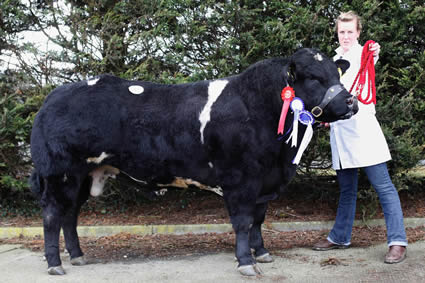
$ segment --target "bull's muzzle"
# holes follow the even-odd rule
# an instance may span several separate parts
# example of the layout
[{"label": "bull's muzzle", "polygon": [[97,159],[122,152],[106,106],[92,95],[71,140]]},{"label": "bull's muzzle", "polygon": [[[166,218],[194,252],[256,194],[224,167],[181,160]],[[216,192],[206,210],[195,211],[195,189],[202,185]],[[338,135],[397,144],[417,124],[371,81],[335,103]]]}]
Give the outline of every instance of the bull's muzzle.
[{"label": "bull's muzzle", "polygon": [[346,100],[347,106],[348,104],[349,111],[342,117],[340,118],[344,119],[348,119],[350,118],[357,113],[359,109],[358,106],[358,100],[356,96],[352,95],[351,97]]}]

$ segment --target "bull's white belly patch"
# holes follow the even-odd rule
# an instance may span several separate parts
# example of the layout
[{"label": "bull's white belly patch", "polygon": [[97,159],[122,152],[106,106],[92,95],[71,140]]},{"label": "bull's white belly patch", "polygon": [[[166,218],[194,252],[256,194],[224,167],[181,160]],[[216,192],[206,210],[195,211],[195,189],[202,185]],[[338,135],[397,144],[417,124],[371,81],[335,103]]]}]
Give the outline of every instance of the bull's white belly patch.
[{"label": "bull's white belly patch", "polygon": [[140,94],[144,92],[144,90],[143,86],[137,85],[131,85],[133,86],[129,86],[128,89],[132,94]]},{"label": "bull's white belly patch", "polygon": [[108,154],[104,152],[103,151],[99,157],[90,157],[86,159],[87,163],[92,163],[99,164],[105,159],[111,156],[111,155]]},{"label": "bull's white belly patch", "polygon": [[201,138],[201,142],[204,143],[204,137],[203,133],[205,128],[211,117],[210,116],[211,110],[213,105],[221,94],[224,89],[228,83],[228,81],[226,80],[218,80],[210,82],[208,89],[208,99],[206,104],[200,114],[199,119],[199,120],[201,124],[200,130]]},{"label": "bull's white belly patch", "polygon": [[93,78],[87,81],[87,85],[92,86],[96,84],[99,80],[99,78]]}]

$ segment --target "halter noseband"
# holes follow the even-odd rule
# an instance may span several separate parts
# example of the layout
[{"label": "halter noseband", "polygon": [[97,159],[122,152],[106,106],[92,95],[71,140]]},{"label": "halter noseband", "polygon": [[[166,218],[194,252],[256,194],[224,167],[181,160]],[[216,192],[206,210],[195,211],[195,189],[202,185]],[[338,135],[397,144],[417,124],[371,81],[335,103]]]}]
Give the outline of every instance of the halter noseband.
[{"label": "halter noseband", "polygon": [[325,95],[323,99],[319,105],[314,107],[311,111],[311,112],[315,118],[316,118],[322,115],[323,113],[323,109],[328,105],[330,101],[343,91],[344,89],[341,84],[337,84],[332,86],[327,90]]}]

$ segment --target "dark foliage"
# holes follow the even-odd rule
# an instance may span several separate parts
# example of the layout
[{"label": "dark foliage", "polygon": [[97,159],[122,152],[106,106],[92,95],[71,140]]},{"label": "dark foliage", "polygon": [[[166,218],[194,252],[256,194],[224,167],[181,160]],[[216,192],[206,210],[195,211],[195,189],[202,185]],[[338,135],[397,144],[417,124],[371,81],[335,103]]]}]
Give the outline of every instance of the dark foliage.
[{"label": "dark foliage", "polygon": [[[29,1],[30,5],[25,5],[17,0],[9,0],[0,2],[0,133],[0,196],[3,207],[24,198],[15,196],[17,192],[27,190],[26,180],[30,167],[28,152],[28,139],[33,117],[52,86],[82,79],[102,73],[111,73],[127,79],[138,79],[166,83],[175,83],[217,78],[239,73],[253,63],[265,58],[291,54],[300,47],[316,47],[331,57],[337,45],[333,22],[340,11],[356,10],[364,19],[361,43],[371,38],[381,44],[382,50],[377,68],[377,115],[388,141],[393,159],[389,164],[393,180],[399,189],[423,188],[423,178],[411,180],[409,172],[424,156],[425,134],[425,29],[425,5],[423,1],[407,0],[379,1],[375,0],[271,1],[250,0],[240,1],[211,1],[182,0],[150,1],[145,0],[129,1]],[[333,176],[327,171],[318,171],[314,168],[329,168],[330,153],[327,130],[316,132],[294,185],[310,182],[316,186],[321,179],[318,175]],[[48,49],[25,41],[24,31],[37,31],[49,37]],[[362,185],[363,190],[370,188],[367,182]]]}]

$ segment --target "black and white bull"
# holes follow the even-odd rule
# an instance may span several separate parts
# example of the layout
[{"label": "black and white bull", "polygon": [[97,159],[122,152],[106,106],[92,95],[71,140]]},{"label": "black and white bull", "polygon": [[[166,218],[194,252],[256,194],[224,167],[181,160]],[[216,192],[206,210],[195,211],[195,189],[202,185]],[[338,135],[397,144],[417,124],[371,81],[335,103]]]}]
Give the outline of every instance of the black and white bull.
[{"label": "black and white bull", "polygon": [[[79,210],[90,194],[97,195],[102,192],[105,174],[115,175],[122,171],[137,179],[155,183],[170,183],[177,177],[191,179],[210,186],[221,188],[226,206],[236,235],[236,256],[239,263],[239,271],[245,275],[255,275],[257,271],[256,262],[271,262],[272,258],[264,246],[261,231],[268,202],[276,197],[281,186],[287,184],[295,174],[296,165],[291,163],[298,149],[278,139],[277,128],[282,107],[281,90],[289,84],[294,88],[296,96],[304,101],[306,110],[310,110],[326,101],[320,120],[329,122],[350,117],[358,110],[356,101],[344,88],[340,89],[340,75],[335,64],[318,51],[311,49],[301,49],[288,58],[274,58],[255,63],[241,74],[217,80],[174,85],[165,85],[142,81],[130,81],[107,75],[103,75],[91,80],[68,84],[57,88],[49,94],[34,121],[31,138],[31,153],[35,168],[30,179],[32,189],[39,198],[43,210],[44,242],[49,274],[64,274],[59,254],[59,237],[61,227],[64,233],[65,243],[73,265],[85,264],[76,229]],[[336,85],[339,93],[329,102],[324,95]],[[285,132],[291,127],[293,118],[290,112],[286,121]],[[303,135],[306,126],[300,126],[299,137]]]}]

